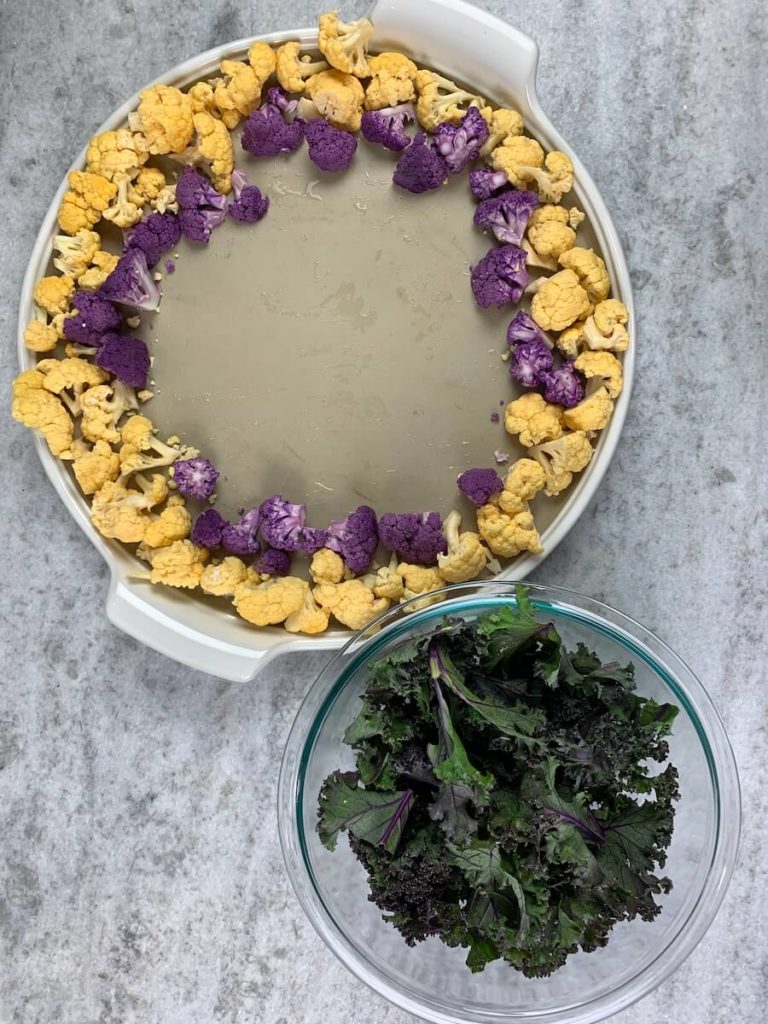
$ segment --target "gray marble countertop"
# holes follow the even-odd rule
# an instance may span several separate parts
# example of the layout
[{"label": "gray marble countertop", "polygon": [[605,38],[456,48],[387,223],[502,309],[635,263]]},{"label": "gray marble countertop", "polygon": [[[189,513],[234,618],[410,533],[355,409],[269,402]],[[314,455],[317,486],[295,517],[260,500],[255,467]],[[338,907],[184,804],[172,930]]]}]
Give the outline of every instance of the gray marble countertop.
[{"label": "gray marble countertop", "polygon": [[[740,864],[718,920],[688,962],[655,993],[617,1018],[625,1024],[757,1024],[765,1019],[768,984],[768,772],[766,395],[767,391],[764,175],[766,135],[765,8],[758,0],[681,0],[674,4],[565,0],[559,4],[498,0],[484,4],[541,42],[540,91],[544,107],[590,169],[616,219],[633,272],[641,334],[636,386],[623,440],[599,493],[578,525],[535,577],[590,593],[642,620],[684,656],[715,698],[731,736],[741,770],[745,816]],[[364,1019],[399,1024],[412,1019],[369,994],[329,954],[304,919],[283,870],[274,820],[276,778],[284,737],[301,698],[325,657],[288,655],[248,685],[232,685],[188,671],[113,630],[103,615],[106,567],[56,499],[25,432],[3,415],[0,419],[0,531],[5,565],[0,603],[0,1015],[1,1024],[246,1024],[350,1024]],[[17,300],[28,253],[50,198],[77,149],[111,110],[143,83],[189,55],[236,37],[313,21],[316,7],[301,1],[167,5],[138,0],[68,0],[64,3],[1,0],[0,16],[0,174],[6,228],[0,254],[0,368],[3,396],[14,373]]]}]

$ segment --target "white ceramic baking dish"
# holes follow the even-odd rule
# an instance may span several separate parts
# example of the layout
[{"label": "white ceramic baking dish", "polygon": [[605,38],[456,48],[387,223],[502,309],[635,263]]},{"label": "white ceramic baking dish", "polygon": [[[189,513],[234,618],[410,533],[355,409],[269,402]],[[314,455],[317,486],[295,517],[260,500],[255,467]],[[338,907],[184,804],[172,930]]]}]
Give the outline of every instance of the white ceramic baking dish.
[{"label": "white ceramic baking dish", "polygon": [[[614,292],[630,309],[630,346],[624,360],[624,389],[607,430],[603,431],[592,462],[574,485],[553,521],[543,530],[544,555],[522,557],[501,575],[522,579],[562,540],[591,500],[617,446],[630,397],[635,357],[635,323],[629,274],[617,233],[598,191],[583,166],[546,117],[536,95],[537,44],[505,22],[461,0],[379,0],[369,12],[376,29],[371,49],[400,49],[457,80],[467,82],[490,99],[520,109],[529,128],[547,149],[562,149],[572,157],[575,169],[575,200],[588,217],[613,282]],[[333,630],[320,637],[292,637],[280,629],[256,629],[214,605],[132,578],[137,562],[123,546],[103,539],[91,525],[87,506],[66,466],[51,456],[44,442],[36,437],[37,450],[45,470],[68,510],[107,562],[112,574],[105,609],[111,622],[146,645],[193,668],[234,681],[250,680],[270,659],[283,652],[340,647],[350,636],[346,631]],[[19,317],[18,348],[21,368],[34,366],[34,356],[24,347],[22,333],[32,313],[32,294],[36,280],[46,271],[56,227],[56,212],[66,185],[64,181],[52,202],[36,240],[23,285]],[[240,58],[253,40],[248,38],[211,50],[179,65],[157,80],[183,86],[214,72],[223,58]],[[259,37],[272,44],[296,38],[309,47],[317,41],[314,28],[275,33]],[[117,128],[139,101],[134,95],[100,127],[99,131]],[[82,167],[85,153],[81,150],[71,167]]]}]

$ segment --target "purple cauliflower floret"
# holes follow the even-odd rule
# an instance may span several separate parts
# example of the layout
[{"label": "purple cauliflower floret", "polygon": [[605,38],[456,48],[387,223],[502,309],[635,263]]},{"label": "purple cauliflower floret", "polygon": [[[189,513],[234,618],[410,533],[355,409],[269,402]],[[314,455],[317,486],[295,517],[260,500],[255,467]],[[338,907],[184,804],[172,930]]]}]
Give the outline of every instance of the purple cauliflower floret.
[{"label": "purple cauliflower floret", "polygon": [[190,166],[186,166],[176,184],[175,196],[181,210],[194,210],[208,207],[224,211],[227,199],[216,190],[205,176]]},{"label": "purple cauliflower floret", "polygon": [[382,542],[386,547],[396,552],[400,558],[409,563],[424,565],[435,565],[438,554],[447,553],[447,542],[442,531],[442,520],[437,512],[422,513],[384,514],[379,521],[379,535]]},{"label": "purple cauliflower floret", "polygon": [[173,478],[180,493],[188,497],[192,497],[199,501],[206,501],[214,493],[219,473],[208,459],[201,457],[175,461],[173,467]]},{"label": "purple cauliflower floret", "polygon": [[255,223],[261,220],[266,214],[269,207],[269,198],[263,195],[257,187],[249,184],[244,174],[236,169],[232,174],[232,184],[235,196],[235,201],[229,203],[228,210],[230,216],[241,223]]},{"label": "purple cauliflower floret", "polygon": [[538,386],[543,383],[546,375],[552,369],[553,357],[551,350],[539,339],[517,344],[512,347],[510,353],[509,372],[513,379],[522,385],[529,388]]},{"label": "purple cauliflower floret", "polygon": [[541,330],[529,314],[521,309],[509,324],[507,331],[507,342],[511,347],[519,343],[539,340],[549,348],[553,348],[553,343],[545,332]]},{"label": "purple cauliflower floret", "polygon": [[[298,119],[287,124],[279,103],[268,102],[252,112],[244,123],[241,135],[241,145],[244,150],[255,156],[266,157],[273,157],[282,152],[294,152],[301,144],[304,134],[305,125],[303,121]],[[270,90],[270,94],[276,90]]]},{"label": "purple cauliflower floret", "polygon": [[253,568],[258,572],[262,574],[285,576],[289,574],[291,563],[290,555],[285,551],[280,550],[273,548],[266,548],[264,552],[254,561]]},{"label": "purple cauliflower floret", "polygon": [[194,544],[211,550],[220,547],[222,543],[223,530],[229,525],[217,510],[210,508],[200,514],[197,518],[192,529],[191,538]]},{"label": "purple cauliflower floret", "polygon": [[481,201],[503,192],[512,189],[507,176],[503,171],[497,171],[487,167],[470,170],[469,179],[470,189],[474,197]]},{"label": "purple cauliflower floret", "polygon": [[458,488],[475,506],[480,507],[488,503],[493,495],[500,493],[503,489],[503,482],[494,469],[474,468],[463,472],[457,479]]},{"label": "purple cauliflower floret", "polygon": [[541,375],[544,388],[544,396],[547,402],[570,408],[580,403],[585,398],[585,388],[583,379],[575,368],[572,360],[564,361],[555,371]]},{"label": "purple cauliflower floret", "polygon": [[378,545],[379,538],[376,514],[372,508],[366,505],[362,505],[344,519],[331,522],[327,532],[326,546],[341,555],[347,568],[356,574],[362,574],[367,570]]},{"label": "purple cauliflower floret", "polygon": [[533,192],[518,190],[512,190],[495,197],[491,197],[480,202],[475,211],[474,225],[491,231],[499,241],[518,246],[520,245],[531,214],[539,204],[538,196]]},{"label": "purple cauliflower floret", "polygon": [[145,389],[150,365],[150,357],[146,344],[134,336],[115,333],[108,333],[102,337],[101,345],[94,359],[97,365],[113,374],[121,381],[133,389]]},{"label": "purple cauliflower floret", "polygon": [[260,509],[256,507],[243,513],[237,523],[226,523],[222,530],[222,545],[229,553],[243,557],[257,555],[261,549],[257,536],[260,523]]},{"label": "purple cauliflower floret", "polygon": [[81,290],[74,293],[71,306],[78,313],[63,320],[63,329],[65,337],[72,342],[91,347],[100,345],[104,334],[115,331],[121,326],[122,320],[121,314],[113,304],[98,293]]},{"label": "purple cauliflower floret", "polygon": [[416,116],[413,105],[409,103],[405,103],[373,111],[366,111],[362,117],[361,130],[364,137],[369,142],[382,145],[390,150],[397,151],[405,149],[410,143],[411,139],[406,130],[406,124],[414,121]]},{"label": "purple cauliflower floret", "polygon": [[222,223],[226,215],[227,199],[216,191],[206,177],[191,167],[187,166],[178,180],[176,188],[176,198],[180,207],[178,218],[179,225],[184,237],[193,242],[207,243],[214,228]]},{"label": "purple cauliflower floret", "polygon": [[526,252],[514,245],[504,245],[490,250],[471,270],[472,289],[476,303],[481,307],[502,306],[510,302],[518,302],[529,280],[526,268]]},{"label": "purple cauliflower floret", "polygon": [[274,86],[269,89],[267,93],[267,102],[270,106],[275,107],[284,115],[287,121],[293,120],[298,108],[298,100],[292,97],[284,90],[278,86]]},{"label": "purple cauliflower floret", "polygon": [[449,171],[454,174],[459,173],[477,157],[480,149],[489,136],[488,127],[478,108],[471,105],[458,125],[445,122],[438,125],[434,134],[435,147],[444,159]]},{"label": "purple cauliflower floret", "polygon": [[307,122],[305,128],[309,157],[317,167],[324,171],[335,172],[346,170],[350,165],[357,148],[357,139],[354,134],[337,128],[321,118]]},{"label": "purple cauliflower floret", "polygon": [[171,274],[175,272],[175,263],[170,259],[164,261],[164,266],[168,274]]},{"label": "purple cauliflower floret", "polygon": [[125,233],[126,247],[143,249],[149,267],[155,266],[164,252],[175,247],[181,238],[181,228],[178,217],[172,213],[153,213]]},{"label": "purple cauliflower floret", "polygon": [[302,549],[308,553],[313,554],[321,548],[326,546],[328,531],[321,528],[305,527],[302,536]]},{"label": "purple cauliflower floret", "polygon": [[148,311],[157,310],[160,300],[160,291],[149,270],[146,256],[143,250],[138,248],[129,248],[120,258],[115,268],[100,287],[99,294],[110,301]]},{"label": "purple cauliflower floret", "polygon": [[302,549],[306,509],[304,505],[291,503],[278,494],[265,499],[260,506],[262,536],[269,546],[285,551],[296,551]]},{"label": "purple cauliflower floret", "polygon": [[418,132],[408,147],[404,150],[398,162],[393,175],[394,184],[412,193],[417,194],[438,188],[446,181],[448,172],[444,159],[435,149],[424,133]]},{"label": "purple cauliflower floret", "polygon": [[213,229],[218,226],[225,220],[226,210],[208,209],[181,209],[179,215],[179,222],[184,237],[193,242],[208,243]]}]

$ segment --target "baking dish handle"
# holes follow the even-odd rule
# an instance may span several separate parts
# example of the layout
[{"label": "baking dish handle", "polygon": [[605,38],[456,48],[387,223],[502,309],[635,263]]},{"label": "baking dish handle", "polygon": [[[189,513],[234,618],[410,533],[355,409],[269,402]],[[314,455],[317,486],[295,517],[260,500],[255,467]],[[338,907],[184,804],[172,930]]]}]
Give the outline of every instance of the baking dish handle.
[{"label": "baking dish handle", "polygon": [[502,20],[462,0],[377,0],[367,12],[374,24],[373,49],[401,49],[430,66],[430,60],[455,77],[492,96],[499,103],[515,103],[525,114],[540,110],[535,89],[538,47],[534,41]]},{"label": "baking dish handle", "polygon": [[200,631],[187,626],[175,618],[148,604],[134,588],[126,586],[117,573],[113,573],[106,604],[106,614],[112,624],[143,644],[168,657],[198,671],[234,682],[250,681],[265,664],[267,651],[251,650],[221,640],[207,637]]}]

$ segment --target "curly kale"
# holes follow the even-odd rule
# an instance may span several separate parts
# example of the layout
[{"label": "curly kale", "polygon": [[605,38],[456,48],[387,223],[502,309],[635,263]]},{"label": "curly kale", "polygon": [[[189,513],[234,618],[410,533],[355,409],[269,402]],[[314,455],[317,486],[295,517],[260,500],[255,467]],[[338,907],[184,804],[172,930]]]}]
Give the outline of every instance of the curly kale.
[{"label": "curly kale", "polygon": [[321,790],[318,832],[328,849],[335,848],[340,832],[348,832],[350,847],[369,875],[370,898],[410,945],[431,936],[467,950],[467,966],[475,972],[499,958],[529,977],[545,977],[564,965],[570,954],[604,947],[616,922],[654,919],[662,910],[657,898],[671,890],[671,880],[660,875],[672,837],[675,803],[679,796],[677,769],[668,762],[668,739],[678,708],[637,694],[632,665],[605,664],[583,645],[567,650],[552,622],[541,619],[521,586],[516,600],[468,624],[445,617],[432,633],[405,642],[371,664],[359,714],[343,737],[356,753],[356,771],[329,775]]}]

